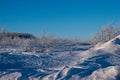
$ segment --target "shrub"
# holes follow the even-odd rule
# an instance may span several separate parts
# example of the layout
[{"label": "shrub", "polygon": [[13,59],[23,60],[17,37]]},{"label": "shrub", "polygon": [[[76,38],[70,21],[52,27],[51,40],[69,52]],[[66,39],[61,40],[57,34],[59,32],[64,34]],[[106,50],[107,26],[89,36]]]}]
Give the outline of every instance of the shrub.
[{"label": "shrub", "polygon": [[32,34],[24,33],[7,32],[6,32],[0,32],[0,48],[3,49],[3,48],[6,49],[18,49],[23,51],[36,52],[41,52],[43,53],[50,52],[56,49],[57,51],[57,49],[61,49],[62,51],[65,50],[63,51],[68,50],[66,51],[71,50],[72,50],[73,46],[80,43],[80,41],[76,39],[68,39],[56,38],[50,35],[43,35],[39,38],[34,37]]},{"label": "shrub", "polygon": [[95,35],[92,36],[90,41],[92,44],[96,44],[100,42],[105,42],[110,40],[118,35],[120,35],[120,25],[116,25],[111,24],[104,26],[101,30],[97,31]]}]

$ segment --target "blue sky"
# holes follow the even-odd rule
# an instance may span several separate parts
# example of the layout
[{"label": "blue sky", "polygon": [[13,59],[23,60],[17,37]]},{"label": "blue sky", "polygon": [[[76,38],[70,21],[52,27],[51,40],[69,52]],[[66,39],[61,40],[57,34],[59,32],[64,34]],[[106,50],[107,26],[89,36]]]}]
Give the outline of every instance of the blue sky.
[{"label": "blue sky", "polygon": [[88,39],[90,35],[96,31],[97,30],[101,29],[102,26],[108,23],[113,22],[119,22],[120,20],[120,0],[0,0],[0,26],[6,25],[6,26],[9,31],[20,32],[28,32],[34,34],[34,35],[39,36],[41,31],[43,30],[47,33],[49,34],[49,33],[57,37],[68,38],[69,38]]}]

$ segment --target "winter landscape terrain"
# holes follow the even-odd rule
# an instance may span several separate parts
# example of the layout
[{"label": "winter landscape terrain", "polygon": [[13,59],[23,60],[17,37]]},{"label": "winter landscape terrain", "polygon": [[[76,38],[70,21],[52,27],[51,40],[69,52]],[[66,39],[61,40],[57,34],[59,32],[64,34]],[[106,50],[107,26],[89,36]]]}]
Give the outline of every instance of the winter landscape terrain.
[{"label": "winter landscape terrain", "polygon": [[120,80],[120,0],[0,0],[0,80]]},{"label": "winter landscape terrain", "polygon": [[8,47],[1,47],[0,54],[0,80],[120,80],[120,39],[120,35],[116,37],[107,42],[103,43],[98,43],[97,45],[93,46],[91,44],[83,43],[72,44],[68,43],[67,44],[63,43],[64,44],[58,43],[60,44],[56,46],[50,51],[42,52],[44,51],[33,51],[35,52],[21,50],[20,48]]}]

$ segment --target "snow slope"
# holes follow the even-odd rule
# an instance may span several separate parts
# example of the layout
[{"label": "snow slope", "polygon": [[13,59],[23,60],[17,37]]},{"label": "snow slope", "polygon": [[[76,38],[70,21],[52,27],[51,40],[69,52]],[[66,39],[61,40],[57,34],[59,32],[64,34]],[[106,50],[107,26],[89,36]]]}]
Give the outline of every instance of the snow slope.
[{"label": "snow slope", "polygon": [[76,49],[72,51],[68,51],[45,53],[34,53],[36,54],[23,52],[21,53],[12,53],[5,51],[0,53],[0,80],[120,80],[120,40],[120,36],[117,36],[117,37],[105,43],[102,43],[95,46],[89,49],[86,46],[90,46],[88,45],[80,45],[81,49],[79,50]]}]

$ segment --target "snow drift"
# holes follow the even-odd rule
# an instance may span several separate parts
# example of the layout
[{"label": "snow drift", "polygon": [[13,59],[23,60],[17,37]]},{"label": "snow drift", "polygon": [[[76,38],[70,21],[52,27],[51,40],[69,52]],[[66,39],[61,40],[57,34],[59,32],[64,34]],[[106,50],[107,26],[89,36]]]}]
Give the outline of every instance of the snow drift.
[{"label": "snow drift", "polygon": [[78,45],[81,46],[81,50],[65,51],[59,52],[42,53],[25,53],[15,53],[5,52],[5,51],[0,53],[0,80],[120,80],[120,57],[120,36],[117,36],[117,37],[105,43],[101,43],[91,48],[85,47],[90,45]]}]

